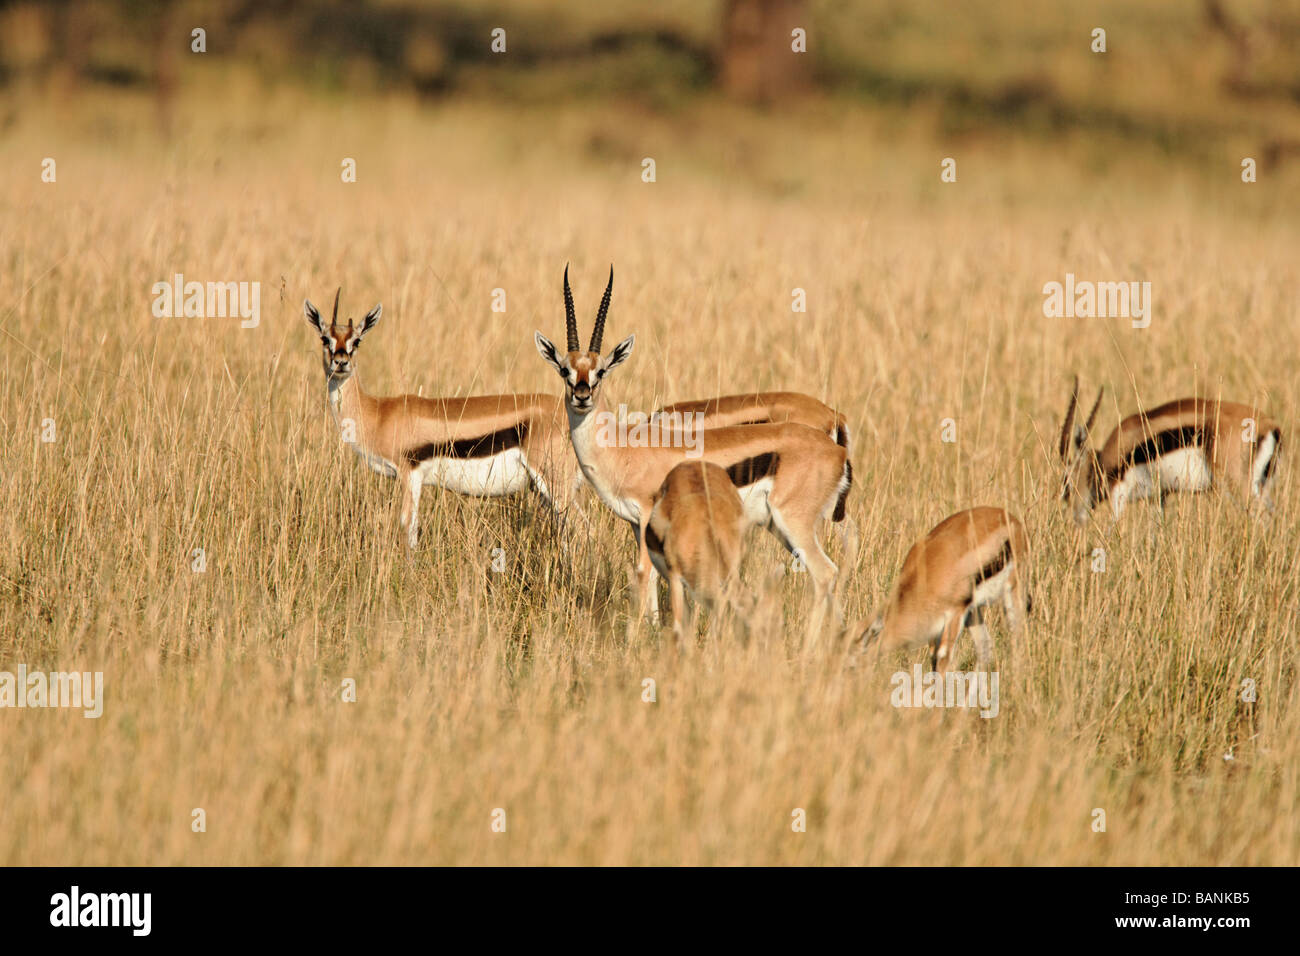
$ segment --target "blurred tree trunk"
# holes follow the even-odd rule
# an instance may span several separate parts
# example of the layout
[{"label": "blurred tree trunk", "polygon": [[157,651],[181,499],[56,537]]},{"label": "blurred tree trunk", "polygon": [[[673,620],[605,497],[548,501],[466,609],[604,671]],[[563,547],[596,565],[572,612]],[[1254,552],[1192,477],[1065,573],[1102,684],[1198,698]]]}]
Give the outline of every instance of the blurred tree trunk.
[{"label": "blurred tree trunk", "polygon": [[68,0],[52,3],[47,8],[50,27],[50,45],[48,50],[53,89],[64,95],[70,94],[81,84],[89,59],[89,37],[83,23],[85,11],[82,4]]},{"label": "blurred tree trunk", "polygon": [[723,0],[721,79],[723,89],[729,94],[751,102],[767,103],[781,96],[802,91],[808,87],[807,53],[794,53],[792,31],[796,28],[808,29],[807,0]]},{"label": "blurred tree trunk", "polygon": [[1251,91],[1252,57],[1252,40],[1249,31],[1234,19],[1223,7],[1220,0],[1204,0],[1204,8],[1207,22],[1212,29],[1224,37],[1232,53],[1231,64],[1223,81],[1225,88],[1238,95],[1249,95]]},{"label": "blurred tree trunk", "polygon": [[154,23],[155,75],[155,88],[157,119],[160,132],[165,137],[169,137],[173,131],[175,98],[179,80],[179,59],[183,51],[188,51],[191,40],[188,31],[183,29],[180,20],[178,5],[170,0],[164,0],[159,6]]}]

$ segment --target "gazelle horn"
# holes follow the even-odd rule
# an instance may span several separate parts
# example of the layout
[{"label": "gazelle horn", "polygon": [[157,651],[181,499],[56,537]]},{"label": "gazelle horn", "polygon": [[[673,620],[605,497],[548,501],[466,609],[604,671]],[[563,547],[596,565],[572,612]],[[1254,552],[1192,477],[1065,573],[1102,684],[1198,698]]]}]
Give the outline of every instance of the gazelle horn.
[{"label": "gazelle horn", "polygon": [[568,277],[568,265],[567,262],[564,274],[564,293],[566,313],[567,352],[578,352],[580,348],[574,303]]},{"label": "gazelle horn", "polygon": [[596,353],[600,352],[604,326],[611,300],[613,277],[613,266],[611,266],[609,278],[596,319],[589,351]]},{"label": "gazelle horn", "polygon": [[1059,456],[1064,460],[1067,454],[1067,446],[1069,442],[1077,405],[1079,381],[1077,376],[1075,376],[1071,399],[1066,413],[1059,440]]},{"label": "gazelle horn", "polygon": [[1084,428],[1086,432],[1090,432],[1100,406],[1104,389],[1099,389],[1097,400],[1087,418]]}]

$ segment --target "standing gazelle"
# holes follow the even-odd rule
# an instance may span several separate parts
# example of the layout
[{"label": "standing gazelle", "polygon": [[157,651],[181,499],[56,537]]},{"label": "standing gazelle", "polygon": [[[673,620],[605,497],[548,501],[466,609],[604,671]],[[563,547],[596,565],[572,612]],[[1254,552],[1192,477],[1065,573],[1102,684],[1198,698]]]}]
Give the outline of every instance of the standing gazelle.
[{"label": "standing gazelle", "polygon": [[417,547],[421,486],[436,485],[471,496],[501,496],[534,487],[563,519],[572,503],[575,482],[580,481],[569,447],[568,429],[558,397],[539,394],[513,394],[456,398],[428,398],[411,395],[377,397],[364,392],[356,374],[356,352],[363,339],[379,322],[383,306],[375,305],[357,329],[350,318],[345,327],[338,324],[339,295],[336,291],[333,316],[327,326],[311,301],[304,301],[305,319],[320,336],[329,405],[345,439],[373,470],[397,479],[403,491],[402,524],[407,530],[408,547]]},{"label": "standing gazelle", "polygon": [[667,442],[645,446],[612,441],[600,386],[607,375],[629,357],[636,336],[621,341],[606,357],[599,354],[612,291],[613,269],[598,312],[588,350],[581,349],[566,267],[564,283],[567,347],[563,354],[539,331],[534,338],[540,355],[564,378],[571,442],[584,475],[607,507],[635,528],[637,542],[638,614],[649,606],[657,614],[657,589],[652,587],[652,565],[647,552],[646,533],[655,494],[671,469],[686,458],[698,457],[722,467],[739,490],[748,520],[771,531],[787,549],[801,556],[812,577],[818,601],[814,627],[827,604],[839,616],[834,590],[836,569],[817,540],[816,523],[822,517],[844,518],[844,504],[851,482],[847,451],[824,433],[800,424],[756,424],[706,429],[687,441],[681,432],[671,432]]},{"label": "standing gazelle", "polygon": [[1025,582],[1029,553],[1028,541],[1021,522],[1006,510],[990,507],[977,507],[948,516],[909,550],[890,598],[863,635],[863,651],[875,641],[882,652],[928,644],[932,645],[932,669],[944,673],[955,658],[955,645],[964,628],[972,629],[981,668],[987,670],[993,658],[993,641],[983,621],[983,607],[1002,601],[1012,630],[1018,630],[1031,605]]},{"label": "standing gazelle", "polygon": [[1099,452],[1091,444],[1091,430],[1101,403],[1102,390],[1083,424],[1075,423],[1079,385],[1076,377],[1059,440],[1059,452],[1065,468],[1061,497],[1078,523],[1084,523],[1093,507],[1108,499],[1117,519],[1130,499],[1141,499],[1174,491],[1200,492],[1214,487],[1234,489],[1246,503],[1257,500],[1268,510],[1272,507],[1269,490],[1282,437],[1278,425],[1255,408],[1242,404],[1194,398],[1179,399],[1121,420]]},{"label": "standing gazelle", "polygon": [[673,631],[677,644],[693,635],[693,615],[685,615],[684,587],[689,588],[694,598],[714,609],[726,604],[739,611],[735,598],[742,539],[748,526],[744,504],[725,469],[708,461],[683,461],[672,468],[655,495],[645,537],[650,559],[669,585]]}]

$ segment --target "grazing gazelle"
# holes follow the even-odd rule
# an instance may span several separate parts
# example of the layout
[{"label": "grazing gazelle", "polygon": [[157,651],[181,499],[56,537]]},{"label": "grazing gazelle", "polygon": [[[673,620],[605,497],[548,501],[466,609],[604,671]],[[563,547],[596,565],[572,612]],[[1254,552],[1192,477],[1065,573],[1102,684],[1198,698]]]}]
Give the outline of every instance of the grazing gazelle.
[{"label": "grazing gazelle", "polygon": [[408,547],[417,547],[421,486],[436,485],[471,496],[501,496],[534,487],[564,521],[579,479],[571,450],[561,398],[542,394],[516,394],[451,398],[429,398],[410,395],[379,397],[364,392],[356,374],[356,352],[362,341],[381,319],[382,305],[376,305],[355,328],[351,317],[345,326],[338,324],[339,295],[336,291],[333,316],[327,326],[311,301],[304,301],[305,319],[320,336],[329,405],[345,439],[373,470],[397,480],[403,491],[402,524],[407,530]]},{"label": "grazing gazelle", "polygon": [[1274,474],[1282,435],[1277,424],[1258,410],[1243,404],[1194,398],[1176,400],[1121,420],[1099,452],[1091,445],[1090,432],[1101,402],[1102,390],[1083,424],[1074,422],[1078,403],[1078,380],[1076,376],[1059,441],[1059,452],[1065,467],[1061,497],[1071,509],[1076,522],[1083,524],[1094,507],[1108,499],[1117,519],[1130,499],[1141,499],[1175,491],[1199,492],[1215,487],[1236,490],[1247,503],[1257,500],[1270,511],[1269,484]]},{"label": "grazing gazelle", "polygon": [[741,555],[741,542],[748,525],[744,505],[726,470],[710,461],[683,461],[672,468],[656,493],[646,531],[646,543],[651,560],[669,585],[673,632],[677,644],[693,633],[693,613],[685,616],[684,585],[696,599],[713,608],[725,604],[740,612],[733,593]]},{"label": "grazing gazelle", "polygon": [[826,433],[839,444],[851,451],[848,431],[845,416],[811,396],[795,392],[760,392],[724,396],[711,399],[683,401],[665,406],[654,413],[652,421],[664,415],[703,415],[704,428],[712,428],[745,424],[790,423],[804,424]]},{"label": "grazing gazelle", "polygon": [[990,507],[978,507],[950,515],[910,549],[890,598],[863,635],[863,651],[875,640],[881,652],[928,644],[932,645],[932,669],[944,673],[955,658],[955,645],[963,629],[972,629],[981,668],[987,670],[993,657],[993,642],[983,622],[983,607],[1001,600],[1013,630],[1017,630],[1031,606],[1024,578],[1028,569],[1029,545],[1021,522],[1006,510]]},{"label": "grazing gazelle", "polygon": [[657,614],[657,588],[651,587],[653,570],[645,542],[654,496],[670,470],[681,461],[699,457],[723,467],[740,493],[748,520],[771,531],[787,549],[802,557],[813,579],[818,602],[816,624],[827,604],[839,616],[834,590],[836,568],[821,548],[816,532],[817,521],[824,517],[842,520],[851,480],[847,451],[823,433],[801,424],[756,424],[706,429],[690,436],[682,431],[660,432],[661,440],[648,446],[612,441],[600,386],[608,374],[630,356],[635,336],[623,340],[604,358],[599,354],[612,291],[613,270],[603,297],[588,349],[582,351],[566,268],[564,286],[567,346],[563,353],[539,331],[534,337],[539,353],[564,379],[571,441],[585,478],[614,514],[634,525],[637,540],[638,614],[649,606]]}]

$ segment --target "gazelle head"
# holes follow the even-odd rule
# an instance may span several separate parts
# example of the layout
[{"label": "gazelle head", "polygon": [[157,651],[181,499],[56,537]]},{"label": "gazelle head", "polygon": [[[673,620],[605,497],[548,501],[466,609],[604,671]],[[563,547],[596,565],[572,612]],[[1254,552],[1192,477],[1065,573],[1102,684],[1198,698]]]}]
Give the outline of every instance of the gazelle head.
[{"label": "gazelle head", "polygon": [[382,304],[378,304],[366,314],[359,329],[355,328],[353,321],[350,317],[345,327],[338,324],[338,312],[340,289],[336,293],[331,321],[326,328],[319,310],[308,300],[304,300],[304,314],[309,325],[319,334],[323,349],[323,366],[327,381],[332,384],[340,384],[348,379],[355,370],[355,354],[363,338],[378,322],[382,314]]},{"label": "gazelle head", "polygon": [[1090,439],[1090,431],[1100,407],[1103,391],[1099,389],[1097,399],[1083,424],[1076,422],[1079,385],[1077,375],[1059,439],[1059,453],[1064,467],[1061,498],[1071,512],[1076,523],[1084,524],[1090,512],[1105,496],[1104,475],[1099,456]]},{"label": "gazelle head", "polygon": [[885,612],[883,609],[877,612],[859,638],[861,642],[860,646],[862,650],[866,649],[879,639],[885,627]]},{"label": "gazelle head", "polygon": [[568,268],[566,264],[564,279],[567,344],[566,352],[561,354],[553,343],[539,331],[535,333],[535,343],[542,358],[558,371],[565,382],[567,403],[570,412],[579,416],[590,414],[595,407],[596,393],[606,374],[626,360],[633,347],[635,335],[631,335],[621,342],[605,357],[600,355],[603,332],[612,294],[613,270],[611,265],[609,280],[597,315],[588,350],[581,351],[573,298],[568,279]]}]

